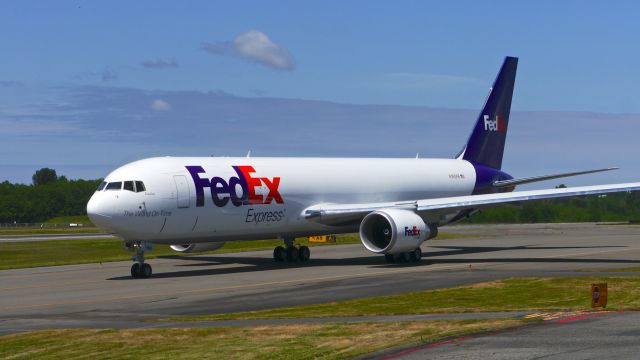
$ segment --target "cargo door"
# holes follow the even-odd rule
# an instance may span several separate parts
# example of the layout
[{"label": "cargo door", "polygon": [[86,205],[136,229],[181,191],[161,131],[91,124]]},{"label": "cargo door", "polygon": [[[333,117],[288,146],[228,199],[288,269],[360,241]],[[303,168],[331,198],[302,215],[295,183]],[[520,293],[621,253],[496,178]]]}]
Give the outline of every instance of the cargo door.
[{"label": "cargo door", "polygon": [[182,175],[174,175],[174,181],[176,186],[177,202],[177,208],[190,208],[190,191],[186,176]]}]

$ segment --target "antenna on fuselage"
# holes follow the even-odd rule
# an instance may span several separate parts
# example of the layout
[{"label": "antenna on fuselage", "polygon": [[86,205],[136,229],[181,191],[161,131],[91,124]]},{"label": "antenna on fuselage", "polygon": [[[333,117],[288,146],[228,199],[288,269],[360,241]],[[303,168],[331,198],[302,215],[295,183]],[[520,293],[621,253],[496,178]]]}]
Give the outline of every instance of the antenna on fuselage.
[{"label": "antenna on fuselage", "polygon": [[418,159],[419,157],[419,152],[417,153],[415,158]]},{"label": "antenna on fuselage", "polygon": [[246,156],[246,158],[250,158],[251,152],[251,150],[249,150]]}]

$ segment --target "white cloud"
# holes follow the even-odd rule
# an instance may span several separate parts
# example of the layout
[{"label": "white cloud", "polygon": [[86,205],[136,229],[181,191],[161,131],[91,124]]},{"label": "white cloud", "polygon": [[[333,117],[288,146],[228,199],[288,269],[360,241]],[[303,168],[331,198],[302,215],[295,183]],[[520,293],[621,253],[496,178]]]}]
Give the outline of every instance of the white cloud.
[{"label": "white cloud", "polygon": [[155,99],[150,105],[150,109],[157,112],[165,112],[170,110],[171,108],[170,104],[165,101],[159,99]]},{"label": "white cloud", "polygon": [[277,70],[293,70],[295,66],[293,59],[288,50],[275,43],[264,33],[256,30],[251,30],[240,34],[231,42],[205,43],[203,49],[211,54],[230,56],[235,56],[262,64]]}]

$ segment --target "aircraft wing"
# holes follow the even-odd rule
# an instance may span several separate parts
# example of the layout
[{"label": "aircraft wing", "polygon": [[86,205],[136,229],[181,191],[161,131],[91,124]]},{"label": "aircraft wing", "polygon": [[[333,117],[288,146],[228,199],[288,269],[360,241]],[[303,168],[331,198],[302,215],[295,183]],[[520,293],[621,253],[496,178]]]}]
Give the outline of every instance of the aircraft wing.
[{"label": "aircraft wing", "polygon": [[350,224],[361,219],[369,213],[379,209],[392,208],[412,210],[427,218],[431,217],[436,219],[442,214],[450,213],[460,210],[471,209],[537,200],[561,198],[622,192],[640,191],[640,182],[634,183],[613,184],[565,188],[513,192],[462,196],[428,199],[421,199],[409,201],[351,204],[320,204],[312,206],[304,210],[303,214],[308,220],[335,226]]},{"label": "aircraft wing", "polygon": [[608,168],[598,169],[592,170],[573,172],[558,174],[539,176],[524,178],[495,181],[492,185],[497,188],[512,187],[519,185],[548,180],[580,175],[589,174],[608,171],[620,169],[616,167],[610,167]]}]

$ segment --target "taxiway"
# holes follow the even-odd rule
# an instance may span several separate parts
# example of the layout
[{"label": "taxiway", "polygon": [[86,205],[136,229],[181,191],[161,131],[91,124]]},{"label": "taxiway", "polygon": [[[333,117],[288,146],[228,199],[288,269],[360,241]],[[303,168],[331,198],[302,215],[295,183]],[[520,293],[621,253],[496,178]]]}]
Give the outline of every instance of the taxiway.
[{"label": "taxiway", "polygon": [[[589,276],[594,274],[580,270],[610,269],[640,266],[640,225],[555,224],[541,225],[460,226],[449,228],[449,232],[475,234],[479,237],[448,240],[432,240],[423,245],[423,261],[417,265],[386,264],[381,257],[368,252],[360,245],[343,245],[316,247],[312,248],[312,259],[306,264],[274,264],[269,251],[152,259],[154,274],[150,279],[131,279],[129,275],[130,262],[119,262],[49,267],[0,271],[0,335],[42,328],[75,327],[133,327],[154,326],[140,321],[179,315],[221,313],[261,309],[439,288],[503,278],[535,276]],[[615,275],[639,275],[632,271]]]}]

